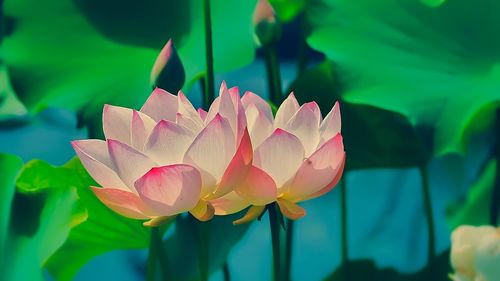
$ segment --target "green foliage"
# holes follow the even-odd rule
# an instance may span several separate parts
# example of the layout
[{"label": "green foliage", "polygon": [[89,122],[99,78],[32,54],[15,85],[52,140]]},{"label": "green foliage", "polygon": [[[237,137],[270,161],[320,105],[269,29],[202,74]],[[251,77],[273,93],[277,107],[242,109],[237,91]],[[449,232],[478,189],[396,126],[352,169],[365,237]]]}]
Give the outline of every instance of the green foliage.
[{"label": "green foliage", "polygon": [[269,0],[280,20],[286,22],[290,21],[296,18],[305,8],[309,0]]},{"label": "green foliage", "polygon": [[448,223],[451,229],[454,229],[461,225],[472,225],[476,226],[487,225],[489,224],[491,200],[496,173],[496,161],[491,160],[485,167],[479,177],[470,187],[466,198],[463,202],[459,202],[450,208],[447,212]]},{"label": "green foliage", "polygon": [[500,2],[487,0],[473,1],[465,0],[445,1],[389,0],[372,1],[324,0],[326,6],[311,7],[311,23],[314,29],[307,42],[314,48],[325,53],[328,58],[339,64],[346,86],[344,98],[350,102],[370,105],[398,112],[407,116],[410,120],[435,127],[435,153],[440,154],[464,151],[468,138],[471,129],[489,127],[491,118],[473,119],[479,114],[490,116],[500,97],[500,74],[498,62],[500,58],[500,42],[498,35],[500,20],[496,11],[500,10]]},{"label": "green foliage", "polygon": [[334,72],[333,65],[327,61],[301,74],[290,86],[290,90],[294,92],[300,103],[315,100],[319,105],[324,116],[330,111],[336,101],[340,102],[342,118],[342,133],[347,156],[346,163],[348,169],[357,169],[391,167],[406,167],[422,165],[428,161],[429,155],[419,135],[407,119],[401,114],[367,105],[360,105],[343,100],[342,86],[338,80],[338,75]]}]

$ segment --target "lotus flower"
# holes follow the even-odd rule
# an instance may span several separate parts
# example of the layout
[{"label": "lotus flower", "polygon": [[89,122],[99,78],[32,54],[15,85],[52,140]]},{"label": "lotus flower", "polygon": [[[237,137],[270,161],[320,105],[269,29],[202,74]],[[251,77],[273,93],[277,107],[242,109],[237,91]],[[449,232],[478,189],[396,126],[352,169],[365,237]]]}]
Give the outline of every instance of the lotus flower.
[{"label": "lotus flower", "polygon": [[253,163],[246,177],[234,191],[221,198],[212,201],[216,215],[224,215],[234,213],[252,205],[245,216],[234,223],[244,223],[256,218],[265,210],[265,205],[276,201],[284,215],[291,219],[297,219],[305,215],[305,210],[296,203],[320,196],[328,192],[338,183],[343,171],[345,159],[345,155],[341,133],[341,120],[338,102],[323,120],[318,105],[314,102],[306,103],[300,107],[293,93],[281,104],[274,118],[270,107],[264,100],[251,92],[247,92],[242,99],[247,121],[248,129],[253,148]]},{"label": "lotus flower", "polygon": [[500,228],[489,226],[473,227],[475,226],[459,226],[452,234],[451,262],[456,274],[451,276],[454,281],[497,281],[500,275]]},{"label": "lotus flower", "polygon": [[91,175],[103,188],[91,187],[95,194],[105,205],[124,216],[136,219],[151,219],[148,225],[153,225],[165,218],[188,211],[200,220],[209,220],[213,215],[214,211],[209,201],[230,193],[250,169],[252,148],[246,124],[244,111],[237,88],[228,89],[223,83],[218,97],[207,112],[200,109],[196,110],[182,92],[176,96],[156,87],[140,111],[105,104],[103,112],[103,128],[106,140],[76,140],[72,144],[82,163]]}]

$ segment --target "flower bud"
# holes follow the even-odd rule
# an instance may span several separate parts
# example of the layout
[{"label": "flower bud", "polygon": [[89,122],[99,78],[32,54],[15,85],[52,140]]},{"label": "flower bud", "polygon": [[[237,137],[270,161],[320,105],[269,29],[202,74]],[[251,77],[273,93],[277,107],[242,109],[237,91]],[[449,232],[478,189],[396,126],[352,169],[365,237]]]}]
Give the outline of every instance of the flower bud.
[{"label": "flower bud", "polygon": [[161,88],[169,92],[175,93],[181,89],[184,84],[185,80],[185,72],[181,61],[173,44],[171,38],[162,49],[159,54],[153,66],[151,73],[150,79],[150,83],[153,88]]},{"label": "flower bud", "polygon": [[267,45],[275,43],[280,39],[281,35],[281,24],[275,16],[275,12],[268,0],[259,0],[254,11],[253,17],[254,33],[257,44],[262,45]]}]

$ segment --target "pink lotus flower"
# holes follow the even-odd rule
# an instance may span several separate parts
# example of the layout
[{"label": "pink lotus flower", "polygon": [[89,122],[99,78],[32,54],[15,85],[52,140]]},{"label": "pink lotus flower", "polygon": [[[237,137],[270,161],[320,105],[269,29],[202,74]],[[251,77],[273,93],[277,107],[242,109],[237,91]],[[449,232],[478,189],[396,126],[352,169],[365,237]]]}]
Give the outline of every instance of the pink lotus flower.
[{"label": "pink lotus flower", "polygon": [[188,211],[200,220],[208,220],[213,216],[214,210],[209,201],[231,193],[250,168],[252,150],[242,103],[237,88],[227,89],[223,83],[218,97],[207,112],[195,109],[182,92],[176,96],[158,88],[154,90],[143,106],[140,111],[109,105],[105,106],[103,112],[103,128],[106,140],[82,140],[71,142],[82,163],[91,175],[103,188],[91,187],[95,194],[105,205],[124,216],[137,219],[152,219],[151,226],[165,218]]},{"label": "pink lotus flower", "polygon": [[321,196],[331,190],[339,181],[343,171],[345,159],[345,155],[341,133],[341,117],[338,103],[336,103],[328,115],[323,120],[318,105],[314,102],[307,103],[300,106],[292,93],[282,104],[274,117],[269,104],[255,94],[247,92],[242,99],[247,121],[248,129],[254,150],[253,163],[247,176],[235,190],[223,197],[212,201],[216,215],[224,215],[234,213],[252,205],[244,218],[234,223],[243,223],[255,219],[264,211],[266,204],[276,201],[284,215],[291,219],[297,219],[305,215],[305,210],[295,203]]}]

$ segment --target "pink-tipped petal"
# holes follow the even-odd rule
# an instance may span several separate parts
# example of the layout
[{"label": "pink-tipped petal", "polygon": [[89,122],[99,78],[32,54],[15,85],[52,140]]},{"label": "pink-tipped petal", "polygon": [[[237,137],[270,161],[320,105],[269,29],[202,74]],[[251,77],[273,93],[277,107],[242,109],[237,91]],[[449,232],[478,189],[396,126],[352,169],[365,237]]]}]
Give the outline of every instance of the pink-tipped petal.
[{"label": "pink-tipped petal", "polygon": [[246,112],[247,124],[250,135],[251,140],[254,147],[258,147],[264,140],[272,134],[273,130],[273,126],[272,121],[267,118],[263,112],[259,110],[256,106],[252,104],[252,105],[248,106]]},{"label": "pink-tipped petal", "polygon": [[263,99],[259,96],[254,93],[247,91],[244,95],[241,100],[244,107],[246,111],[251,105],[254,105],[269,121],[273,121],[273,116],[271,108],[269,104]]},{"label": "pink-tipped petal", "polygon": [[108,207],[121,215],[129,218],[138,219],[147,219],[156,216],[141,200],[137,195],[129,191],[125,191],[120,189],[110,188],[104,188],[90,187],[99,200]]},{"label": "pink-tipped petal", "polygon": [[335,178],[327,185],[322,189],[302,199],[301,201],[303,201],[311,199],[322,196],[330,191],[337,185],[341,178],[342,177],[345,166],[345,153],[344,153],[342,162],[341,163],[337,170]]},{"label": "pink-tipped petal", "polygon": [[158,165],[162,166],[179,163],[182,163],[184,155],[194,138],[189,130],[171,121],[162,120],[154,128],[149,137],[145,146],[145,154],[155,161]]},{"label": "pink-tipped petal", "polygon": [[281,211],[283,215],[292,220],[296,220],[302,218],[306,213],[305,209],[294,203],[287,200],[282,199],[278,199],[277,202]]},{"label": "pink-tipped petal", "polygon": [[108,139],[108,149],[110,156],[115,168],[117,173],[126,185],[133,191],[135,191],[134,184],[135,181],[156,165],[153,161],[146,156],[140,152],[125,144],[115,140]]},{"label": "pink-tipped petal", "polygon": [[325,188],[329,188],[341,169],[345,154],[341,135],[339,133],[328,141],[301,164],[293,181],[288,190],[283,197],[288,200],[295,202],[302,201],[306,199],[311,199],[312,195]]},{"label": "pink-tipped petal", "polygon": [[135,182],[135,187],[141,199],[152,209],[161,216],[170,216],[193,209],[197,204],[200,198],[201,184],[201,176],[198,170],[190,165],[180,164],[172,165],[153,168]]},{"label": "pink-tipped petal", "polygon": [[315,151],[319,143],[320,139],[319,128],[321,116],[320,110],[318,106],[315,102],[311,102],[303,105],[300,108],[296,113],[287,123],[284,129],[298,137],[303,145],[305,150],[305,156],[308,157]]},{"label": "pink-tipped petal", "polygon": [[109,156],[106,142],[101,140],[81,140],[79,141],[74,141],[71,143],[83,165],[95,181],[102,186],[113,186],[113,187],[125,190],[129,190],[129,189],[116,173],[113,168],[114,166]]},{"label": "pink-tipped petal", "polygon": [[215,215],[227,215],[239,212],[249,206],[250,204],[240,197],[237,193],[233,191],[224,196],[210,201],[215,210]]},{"label": "pink-tipped petal", "polygon": [[202,108],[198,108],[198,110],[197,111],[200,116],[200,117],[204,122],[206,119],[207,115],[207,111],[203,110]]},{"label": "pink-tipped petal", "polygon": [[266,206],[251,206],[248,210],[246,214],[241,218],[233,222],[234,225],[239,225],[248,223],[253,221],[259,217],[265,210]]},{"label": "pink-tipped petal", "polygon": [[265,205],[275,201],[277,196],[277,189],[276,184],[271,176],[262,170],[254,166],[252,166],[244,180],[240,182],[235,191],[246,201],[253,205]]},{"label": "pink-tipped petal", "polygon": [[149,135],[156,124],[156,122],[148,116],[140,112],[133,110],[131,125],[131,144],[136,150],[143,151],[146,142]]},{"label": "pink-tipped petal", "polygon": [[121,107],[109,105],[105,105],[103,111],[103,129],[106,139],[113,139],[131,145],[131,134],[132,110],[128,108]]},{"label": "pink-tipped petal", "polygon": [[269,2],[268,0],[258,0],[257,4],[254,11],[252,21],[254,25],[255,26],[262,22],[266,21],[269,22],[273,22],[276,20],[275,17],[275,13],[273,8]]},{"label": "pink-tipped petal", "polygon": [[292,117],[298,111],[300,107],[293,93],[289,93],[291,94],[285,100],[279,107],[276,113],[274,124],[274,128],[285,128],[285,126]]},{"label": "pink-tipped petal", "polygon": [[332,109],[330,111],[322,122],[320,126],[321,142],[325,142],[334,136],[341,132],[341,120],[340,107],[338,102],[336,102]]},{"label": "pink-tipped petal", "polygon": [[190,211],[191,214],[200,221],[207,221],[213,218],[215,211],[214,207],[210,203],[203,200],[200,200],[196,206],[192,209]]},{"label": "pink-tipped petal", "polygon": [[217,184],[221,179],[236,150],[235,145],[235,138],[228,121],[224,118],[217,114],[213,119],[198,135],[188,149],[184,157],[184,163],[192,164],[201,170],[203,179],[203,195],[211,194],[215,189]]},{"label": "pink-tipped petal", "polygon": [[159,88],[155,88],[140,110],[143,113],[149,116],[157,122],[164,120],[175,121],[178,108],[178,102],[176,96],[164,90]]},{"label": "pink-tipped petal", "polygon": [[282,192],[281,188],[285,187],[294,177],[297,171],[304,159],[304,149],[299,139],[295,136],[281,129],[276,129],[274,133],[261,144],[254,152],[254,165],[268,173],[274,180],[278,188],[279,193]]},{"label": "pink-tipped petal", "polygon": [[234,156],[231,161],[227,167],[217,188],[214,192],[213,197],[217,198],[222,196],[234,190],[235,188],[246,176],[251,167],[253,158],[253,153],[252,144],[247,130],[245,130],[243,136],[236,152]]},{"label": "pink-tipped petal", "polygon": [[235,136],[237,131],[237,116],[235,108],[230,95],[227,91],[222,91],[215,101],[211,105],[206,118],[205,123],[207,124],[212,121],[215,116],[219,114],[228,121]]},{"label": "pink-tipped petal", "polygon": [[160,52],[153,66],[150,77],[150,84],[154,84],[157,78],[158,77],[165,66],[170,59],[174,51],[172,41],[173,40],[169,39]]},{"label": "pink-tipped petal", "polygon": [[201,130],[202,127],[203,129],[204,124],[202,119],[197,111],[193,106],[191,103],[184,94],[180,91],[178,93],[178,113],[180,114],[191,121],[194,125],[195,126]]}]

